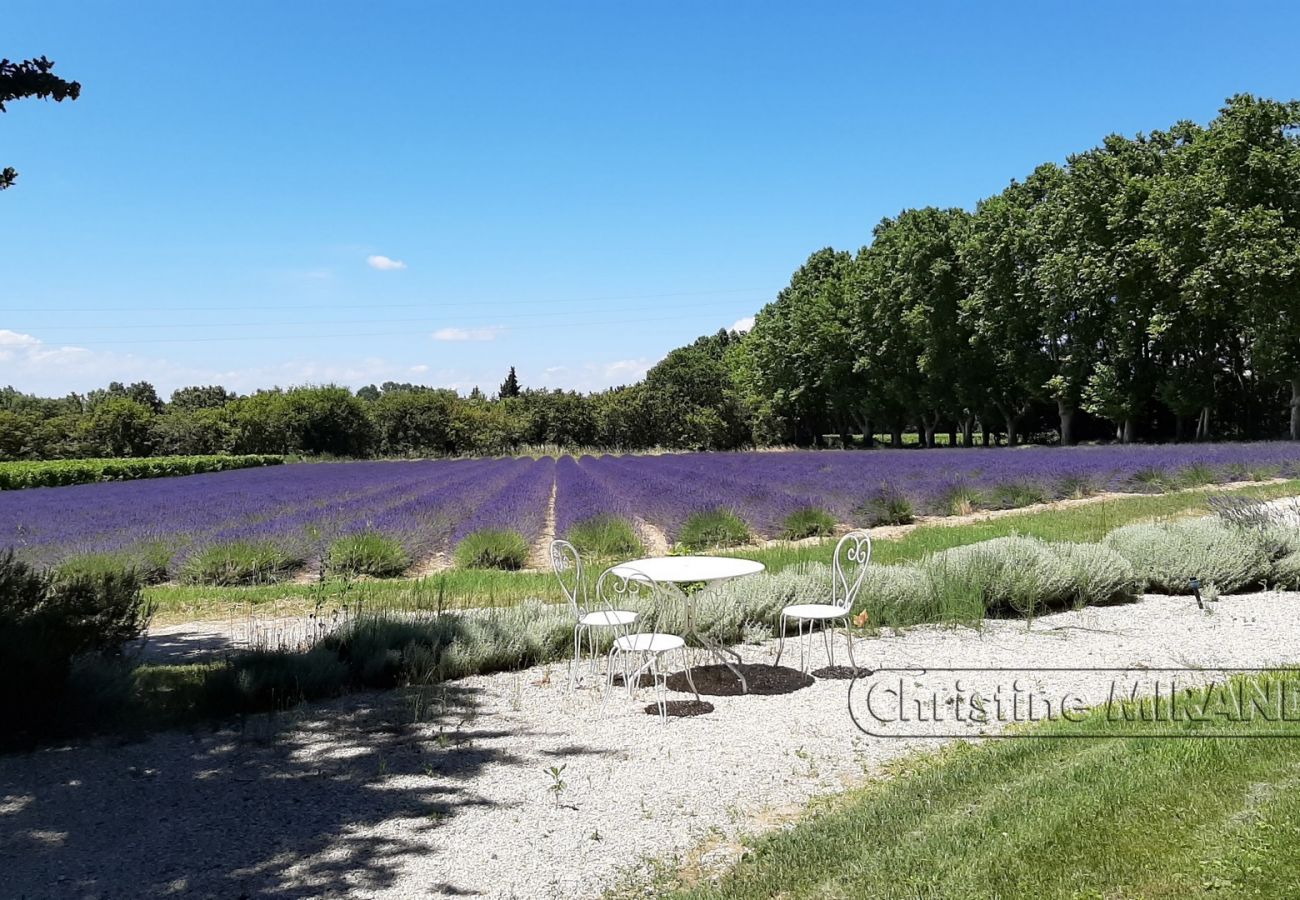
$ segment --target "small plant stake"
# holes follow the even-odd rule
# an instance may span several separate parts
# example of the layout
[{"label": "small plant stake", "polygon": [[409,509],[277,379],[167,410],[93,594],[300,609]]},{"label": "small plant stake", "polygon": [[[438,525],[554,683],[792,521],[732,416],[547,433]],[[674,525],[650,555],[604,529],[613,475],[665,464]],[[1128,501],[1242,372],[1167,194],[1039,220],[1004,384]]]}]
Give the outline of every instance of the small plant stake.
[{"label": "small plant stake", "polygon": [[1206,608],[1202,599],[1200,590],[1201,584],[1198,577],[1193,576],[1190,580],[1189,586],[1195,597],[1199,609],[1203,610]]}]

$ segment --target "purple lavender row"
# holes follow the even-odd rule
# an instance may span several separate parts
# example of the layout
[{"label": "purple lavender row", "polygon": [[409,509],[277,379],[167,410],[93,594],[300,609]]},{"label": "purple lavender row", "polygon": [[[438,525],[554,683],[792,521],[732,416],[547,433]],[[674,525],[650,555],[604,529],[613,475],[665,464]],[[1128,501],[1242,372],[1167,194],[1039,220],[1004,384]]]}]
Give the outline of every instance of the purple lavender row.
[{"label": "purple lavender row", "polygon": [[548,457],[514,460],[518,464],[513,477],[492,494],[484,498],[471,513],[456,523],[451,540],[453,546],[470,533],[486,529],[510,529],[520,532],[531,545],[539,539],[545,527],[551,496],[555,483],[555,459]]},{"label": "purple lavender row", "polygon": [[566,536],[574,525],[599,515],[611,515],[631,521],[638,515],[637,511],[622,494],[615,492],[605,483],[592,475],[590,467],[597,464],[597,457],[584,456],[579,460],[566,456],[556,462],[556,535],[562,537]]}]

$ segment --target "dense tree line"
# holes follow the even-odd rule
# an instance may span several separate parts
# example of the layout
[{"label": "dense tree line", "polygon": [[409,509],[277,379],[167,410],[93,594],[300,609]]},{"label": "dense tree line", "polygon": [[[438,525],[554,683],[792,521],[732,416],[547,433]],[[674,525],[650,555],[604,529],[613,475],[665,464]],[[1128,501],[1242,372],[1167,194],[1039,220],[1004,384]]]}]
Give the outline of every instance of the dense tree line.
[{"label": "dense tree line", "polygon": [[855,253],[826,249],[814,253],[744,335],[722,331],[671,352],[639,383],[590,394],[522,387],[512,367],[494,396],[391,383],[356,391],[334,386],[276,389],[239,397],[218,386],[181,388],[164,403],[146,382],[51,400],[0,390],[0,459],[24,459],[234,452],[390,456],[505,453],[525,445],[705,449],[786,443],[805,445],[883,434],[898,445],[909,428],[929,447],[945,429],[950,443],[1048,441],[1300,437],[1300,104],[1240,95],[1205,128],[1189,122],[1133,138],[1115,136],[1059,165],[1048,163],[969,210],[909,209],[876,225],[873,241]]},{"label": "dense tree line", "polygon": [[476,390],[465,398],[450,390],[392,382],[355,391],[332,385],[270,390],[240,397],[217,386],[182,388],[164,402],[149,383],[112,384],[106,389],[54,399],[36,397],[8,388],[0,390],[0,459],[44,459],[228,453],[258,453],[393,457],[507,453],[528,445],[593,446],[636,450],[663,445],[691,450],[742,446],[749,438],[749,423],[741,410],[725,359],[729,347],[740,338],[724,331],[672,352],[640,383],[593,394],[522,388],[512,373],[494,398]]},{"label": "dense tree line", "polygon": [[1059,441],[1074,443],[1083,420],[1092,436],[1179,438],[1300,436],[1300,104],[1235,96],[1206,128],[1188,122],[1135,138],[1116,136],[1060,166],[1047,163],[975,209],[910,209],[877,225],[872,242],[855,254],[826,249],[813,254],[775,301],[759,313],[753,330],[736,350],[735,370],[759,440],[809,443],[822,433],[892,433],[914,425],[929,446],[941,424],[970,438],[977,419],[1015,444],[1027,430],[1041,431],[1050,410]]}]

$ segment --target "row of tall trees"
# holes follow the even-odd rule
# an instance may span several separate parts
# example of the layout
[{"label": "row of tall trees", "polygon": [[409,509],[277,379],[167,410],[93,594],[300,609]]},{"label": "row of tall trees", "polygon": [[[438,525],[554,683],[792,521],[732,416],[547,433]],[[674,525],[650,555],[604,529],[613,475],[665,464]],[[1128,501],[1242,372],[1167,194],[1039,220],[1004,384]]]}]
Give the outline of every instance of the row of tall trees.
[{"label": "row of tall trees", "polygon": [[0,391],[0,459],[43,459],[221,453],[274,453],[368,457],[397,457],[508,453],[530,445],[640,449],[659,446],[687,449],[731,449],[749,442],[750,431],[726,363],[726,353],[739,336],[722,332],[671,353],[638,384],[591,394],[521,387],[512,369],[497,395],[490,397],[477,389],[465,398],[451,390],[391,382],[354,391],[338,386],[301,387],[239,396],[218,386],[182,388],[164,402],[149,383],[112,384],[106,389],[54,399],[37,397],[6,388]]},{"label": "row of tall trees", "polygon": [[778,298],[759,313],[753,330],[736,351],[735,370],[759,440],[811,442],[821,433],[893,433],[914,425],[929,445],[941,423],[970,441],[973,422],[995,423],[1014,444],[1031,417],[1053,407],[1060,441],[1075,442],[1080,417],[1109,421],[1120,441],[1146,437],[1274,436],[1285,431],[1300,440],[1300,104],[1239,95],[1206,128],[1188,122],[1135,138],[1113,136],[1061,166],[1047,163],[974,210],[915,208],[878,224],[873,241],[855,254],[827,249],[813,254]]}]

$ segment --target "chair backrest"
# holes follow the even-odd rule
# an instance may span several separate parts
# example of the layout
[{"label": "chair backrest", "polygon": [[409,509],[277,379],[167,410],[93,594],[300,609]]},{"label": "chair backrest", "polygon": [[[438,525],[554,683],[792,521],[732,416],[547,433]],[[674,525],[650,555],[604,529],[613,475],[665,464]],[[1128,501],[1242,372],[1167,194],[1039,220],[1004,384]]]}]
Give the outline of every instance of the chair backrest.
[{"label": "chair backrest", "polygon": [[[642,623],[649,621],[652,629],[658,610],[660,595],[659,585],[646,574],[623,566],[609,568],[602,573],[596,584],[597,601],[606,611],[629,610],[643,612]],[[648,600],[649,604],[648,610],[645,605]]]},{"label": "chair backrest", "polygon": [[581,557],[574,545],[567,541],[557,539],[552,541],[550,547],[550,558],[553,571],[565,595],[575,619],[587,613],[587,596]]},{"label": "chair backrest", "polygon": [[865,576],[866,570],[871,558],[872,546],[870,538],[866,531],[851,531],[842,537],[836,545],[832,569],[832,592],[831,603],[847,612],[852,606]]}]

